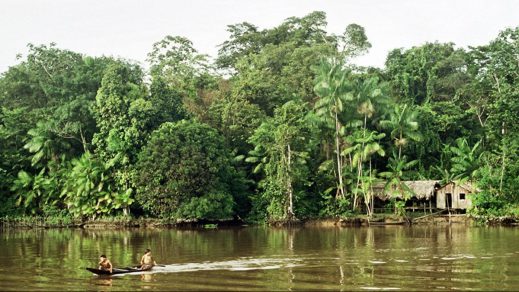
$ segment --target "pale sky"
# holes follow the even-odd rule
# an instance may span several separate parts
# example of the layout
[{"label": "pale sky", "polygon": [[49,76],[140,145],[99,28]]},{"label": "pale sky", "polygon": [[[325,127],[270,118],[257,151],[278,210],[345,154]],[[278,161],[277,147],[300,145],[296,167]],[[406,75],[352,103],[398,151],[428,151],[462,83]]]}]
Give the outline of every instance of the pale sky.
[{"label": "pale sky", "polygon": [[0,72],[7,70],[8,66],[16,64],[16,54],[27,52],[26,43],[40,44],[57,43],[58,47],[94,56],[106,55],[135,60],[144,65],[147,53],[151,50],[152,44],[167,35],[185,36],[192,41],[199,52],[216,56],[217,46],[228,38],[227,25],[247,21],[263,29],[278,25],[285,19],[292,16],[301,17],[315,10],[326,11],[328,23],[327,32],[341,34],[349,23],[356,23],[364,27],[372,48],[369,53],[356,61],[358,65],[382,66],[389,50],[400,47],[407,48],[430,41],[453,42],[462,47],[486,44],[497,36],[498,32],[506,28],[519,26],[519,1],[513,0],[308,0],[147,0],[0,0]]}]

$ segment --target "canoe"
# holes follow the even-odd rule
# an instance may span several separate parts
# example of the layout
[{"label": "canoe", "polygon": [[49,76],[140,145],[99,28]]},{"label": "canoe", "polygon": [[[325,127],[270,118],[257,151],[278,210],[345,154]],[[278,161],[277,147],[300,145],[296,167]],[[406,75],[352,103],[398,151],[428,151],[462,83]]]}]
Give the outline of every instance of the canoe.
[{"label": "canoe", "polygon": [[127,267],[125,268],[113,268],[111,274],[109,271],[97,269],[95,268],[86,268],[86,270],[98,275],[109,275],[124,274],[148,271],[152,269],[152,266],[148,269],[142,270],[136,267]]}]

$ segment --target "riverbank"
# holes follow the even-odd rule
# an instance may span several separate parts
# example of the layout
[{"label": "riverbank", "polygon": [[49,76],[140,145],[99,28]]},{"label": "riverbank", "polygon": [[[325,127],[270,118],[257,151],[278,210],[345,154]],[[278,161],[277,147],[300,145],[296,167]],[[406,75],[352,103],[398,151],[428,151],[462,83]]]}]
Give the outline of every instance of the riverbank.
[{"label": "riverbank", "polygon": [[28,229],[37,228],[84,228],[89,229],[116,228],[184,228],[188,229],[195,228],[214,228],[218,226],[238,226],[246,224],[242,221],[236,220],[178,220],[170,219],[148,218],[116,217],[102,218],[94,220],[87,220],[73,219],[66,217],[51,217],[25,216],[23,217],[4,217],[0,219],[0,228],[24,228]]},{"label": "riverbank", "polygon": [[[192,229],[210,229],[220,227],[255,225],[259,225],[264,223],[248,223],[241,220],[183,220],[148,218],[115,217],[92,220],[85,220],[73,219],[66,217],[49,217],[25,216],[23,217],[4,217],[0,219],[0,228],[19,228],[23,229],[42,228],[76,228],[95,229],[110,228],[114,229],[121,228],[169,228]],[[274,227],[280,227],[284,228],[297,226],[308,227],[349,227],[372,226],[399,225],[424,225],[447,224],[486,225],[500,225],[519,226],[519,218],[503,216],[504,217],[494,217],[474,216],[463,214],[432,214],[421,216],[415,214],[408,217],[401,217],[390,214],[376,214],[372,219],[364,215],[360,215],[341,218],[324,218],[288,221],[272,221],[265,224]]]}]

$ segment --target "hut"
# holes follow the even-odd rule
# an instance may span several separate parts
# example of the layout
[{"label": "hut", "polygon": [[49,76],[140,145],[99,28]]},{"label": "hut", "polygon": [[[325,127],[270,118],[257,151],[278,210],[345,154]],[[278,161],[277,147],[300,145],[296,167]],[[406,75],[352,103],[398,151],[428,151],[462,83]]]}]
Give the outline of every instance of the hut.
[{"label": "hut", "polygon": [[[419,180],[417,181],[402,181],[408,187],[412,194],[410,198],[406,203],[406,207],[413,209],[426,209],[426,208],[430,210],[436,208],[436,202],[435,198],[436,190],[440,187],[439,180]],[[393,197],[399,200],[403,199],[400,195],[392,196],[385,188],[386,182],[379,182],[374,184],[373,189],[373,193],[376,199],[375,204],[378,207],[384,205],[385,201],[386,201]]]},{"label": "hut", "polygon": [[469,196],[477,191],[470,183],[456,183],[451,181],[437,189],[436,194],[436,207],[439,209],[456,209],[465,210],[472,206],[471,196]]}]

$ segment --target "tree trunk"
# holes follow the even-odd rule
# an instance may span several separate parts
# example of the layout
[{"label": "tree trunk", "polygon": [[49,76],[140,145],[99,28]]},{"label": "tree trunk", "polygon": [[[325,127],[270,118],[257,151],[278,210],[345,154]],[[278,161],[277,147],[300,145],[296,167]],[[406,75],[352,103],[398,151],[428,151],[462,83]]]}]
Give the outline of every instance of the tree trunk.
[{"label": "tree trunk", "polygon": [[[367,197],[366,201],[367,201],[366,205],[367,209],[367,215],[371,218],[373,214],[374,203],[373,202],[373,195],[372,188],[371,184],[370,184],[369,188],[367,192]],[[370,157],[369,162],[369,182],[371,183],[372,180],[372,161]]]},{"label": "tree trunk", "polygon": [[501,165],[502,165],[501,169],[500,182],[499,190],[500,196],[502,193],[503,183],[505,171],[506,163],[506,150],[504,141],[505,131],[505,122],[503,122],[502,125],[502,148],[503,146],[502,153],[502,161]]},{"label": "tree trunk", "polygon": [[[357,189],[363,189],[362,186],[361,178],[363,174],[363,169],[362,164],[364,160],[365,159],[363,155],[361,154],[358,162],[357,169],[358,167],[357,176]],[[364,117],[363,132],[363,141],[361,145],[361,153],[364,151],[365,143],[364,141],[366,132],[367,124],[367,116],[365,113]],[[355,195],[353,207],[354,211],[357,207],[357,202],[358,198],[357,197],[357,193],[355,193]],[[364,194],[365,203],[367,207],[369,213],[369,202],[366,201],[367,197],[367,194]]]},{"label": "tree trunk", "polygon": [[402,132],[400,131],[399,143],[398,148],[399,146],[398,159],[401,160],[402,144],[401,145],[402,141]]},{"label": "tree trunk", "polygon": [[81,142],[85,153],[88,152],[87,143],[85,138],[83,134],[82,128],[81,127],[79,128],[80,132]]},{"label": "tree trunk", "polygon": [[291,151],[290,144],[288,144],[287,147],[287,167],[288,171],[287,182],[287,188],[289,200],[288,211],[288,219],[293,219],[294,215],[293,208],[293,189],[291,179]]},{"label": "tree trunk", "polygon": [[340,135],[340,125],[337,112],[335,112],[335,123],[336,129],[335,133],[336,151],[337,167],[339,184],[338,191],[335,199],[340,198],[344,198],[345,193],[344,190],[342,171],[342,164],[340,146],[339,133]]}]

